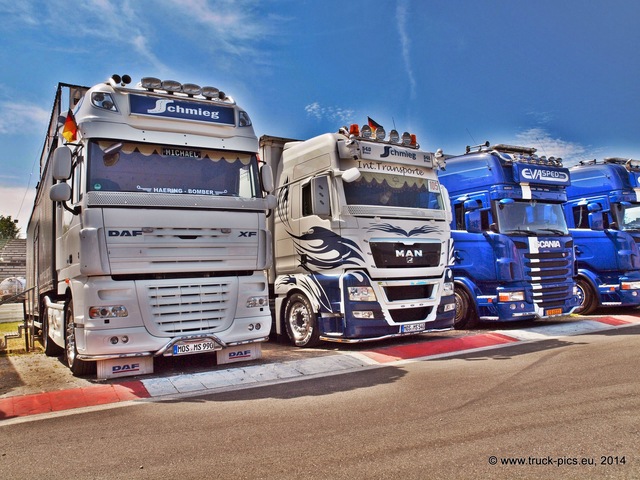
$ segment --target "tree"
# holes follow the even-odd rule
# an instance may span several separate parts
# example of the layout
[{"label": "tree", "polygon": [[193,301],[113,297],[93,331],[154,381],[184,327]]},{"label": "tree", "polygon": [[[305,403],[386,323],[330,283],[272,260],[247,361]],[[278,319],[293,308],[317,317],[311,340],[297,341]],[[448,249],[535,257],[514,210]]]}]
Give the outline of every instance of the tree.
[{"label": "tree", "polygon": [[8,239],[12,239],[17,238],[19,233],[19,229],[16,225],[17,221],[12,220],[11,216],[6,216],[0,215],[0,238]]}]

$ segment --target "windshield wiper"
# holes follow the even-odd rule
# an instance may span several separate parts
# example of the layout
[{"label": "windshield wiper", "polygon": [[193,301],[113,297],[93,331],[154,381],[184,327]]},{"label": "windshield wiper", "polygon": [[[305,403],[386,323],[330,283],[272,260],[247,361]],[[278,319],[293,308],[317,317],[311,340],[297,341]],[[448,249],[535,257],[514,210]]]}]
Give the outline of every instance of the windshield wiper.
[{"label": "windshield wiper", "polygon": [[526,236],[537,236],[536,232],[517,228],[519,229],[510,229],[500,233],[509,234],[522,234]]},{"label": "windshield wiper", "polygon": [[558,229],[546,228],[542,228],[538,230],[541,231],[545,231],[550,232],[554,234],[562,235],[566,235],[567,234],[563,231]]}]

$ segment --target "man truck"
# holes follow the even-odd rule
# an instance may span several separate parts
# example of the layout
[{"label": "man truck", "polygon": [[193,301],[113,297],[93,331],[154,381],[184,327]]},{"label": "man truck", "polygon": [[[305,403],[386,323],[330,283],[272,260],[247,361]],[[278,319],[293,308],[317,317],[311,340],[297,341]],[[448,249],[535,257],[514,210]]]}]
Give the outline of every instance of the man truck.
[{"label": "man truck", "polygon": [[260,138],[262,160],[272,167],[276,180],[276,207],[268,225],[273,233],[274,263],[268,274],[275,298],[275,334],[284,336],[285,332],[294,344],[301,347],[311,347],[322,341],[354,343],[452,328],[455,306],[451,273],[449,267],[451,214],[446,190],[441,187],[436,175],[436,160],[433,154],[419,149],[414,137],[407,132],[401,137],[394,129],[386,139],[385,128],[353,125],[303,141],[266,136]]},{"label": "man truck", "polygon": [[266,212],[276,201],[268,192],[273,182],[268,166],[259,171],[257,139],[248,114],[218,88],[147,77],[132,87],[130,77],[115,75],[92,88],[59,83],[40,164],[40,179],[27,233],[27,320],[41,336],[47,355],[63,354],[72,373],[85,376],[98,366],[98,376],[109,377],[153,371],[153,356],[174,356],[217,351],[218,363],[259,357],[261,342],[268,340],[271,323],[266,272],[271,260],[270,236],[266,227]]},{"label": "man truck", "polygon": [[637,307],[640,303],[640,254],[637,243],[640,239],[640,161],[620,158],[607,158],[600,162],[594,161],[582,162],[570,169],[571,184],[567,189],[568,201],[565,205],[565,215],[571,233],[574,239],[578,269],[577,285],[580,302],[580,314],[590,314],[598,307],[621,306]]},{"label": "man truck", "polygon": [[562,207],[567,198],[566,189],[569,184],[569,170],[563,167],[559,159],[538,157],[535,149],[500,144],[491,147],[488,142],[475,147],[468,147],[465,154],[447,158],[445,171],[439,171],[439,179],[449,192],[453,210],[452,235],[454,242],[454,262],[453,266],[456,306],[455,328],[471,328],[481,321],[509,321],[533,319],[569,314],[577,307],[574,276],[574,260],[573,241],[567,229]]}]

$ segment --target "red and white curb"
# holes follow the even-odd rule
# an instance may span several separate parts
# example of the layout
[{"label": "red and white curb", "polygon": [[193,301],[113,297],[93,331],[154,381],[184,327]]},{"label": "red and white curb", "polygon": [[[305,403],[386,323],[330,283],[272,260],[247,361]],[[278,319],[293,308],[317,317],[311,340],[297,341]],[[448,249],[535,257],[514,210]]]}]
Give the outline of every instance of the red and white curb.
[{"label": "red and white curb", "polygon": [[3,420],[46,413],[153,398],[160,398],[187,394],[206,393],[243,386],[251,386],[269,382],[290,381],[311,376],[332,374],[351,371],[368,367],[393,363],[451,356],[462,353],[486,350],[519,343],[540,341],[595,332],[633,325],[640,324],[640,317],[629,315],[618,315],[584,319],[549,325],[540,324],[524,329],[500,330],[458,337],[444,338],[439,337],[417,343],[382,347],[359,352],[345,352],[337,354],[287,362],[234,367],[222,370],[136,380],[28,395],[17,396],[0,399],[0,426]]}]

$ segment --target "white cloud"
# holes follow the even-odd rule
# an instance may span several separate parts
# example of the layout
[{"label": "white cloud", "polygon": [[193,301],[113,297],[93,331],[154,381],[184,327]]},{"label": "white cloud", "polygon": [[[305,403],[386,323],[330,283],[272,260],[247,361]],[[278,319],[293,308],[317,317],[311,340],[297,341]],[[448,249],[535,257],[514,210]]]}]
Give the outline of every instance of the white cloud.
[{"label": "white cloud", "polygon": [[323,106],[318,102],[314,102],[304,107],[309,116],[315,117],[319,120],[329,120],[334,122],[337,121],[343,124],[349,124],[353,118],[355,113],[354,110],[340,107],[330,106],[327,107]]},{"label": "white cloud", "polygon": [[586,146],[557,138],[553,138],[549,132],[541,128],[531,128],[520,132],[515,135],[514,143],[521,145],[530,146],[537,149],[537,154],[562,158],[565,166],[572,166],[583,160],[591,160],[602,156],[604,149],[591,146]]},{"label": "white cloud", "polygon": [[396,21],[400,39],[402,55],[410,87],[410,98],[415,100],[417,85],[411,64],[410,49],[411,43],[407,33],[407,20],[409,13],[408,4],[408,0],[402,0],[398,2],[396,10]]},{"label": "white cloud", "polygon": [[32,104],[5,101],[0,103],[0,134],[9,134],[14,135],[18,133],[22,134],[27,133],[42,134],[48,123],[51,112],[40,107]]}]

